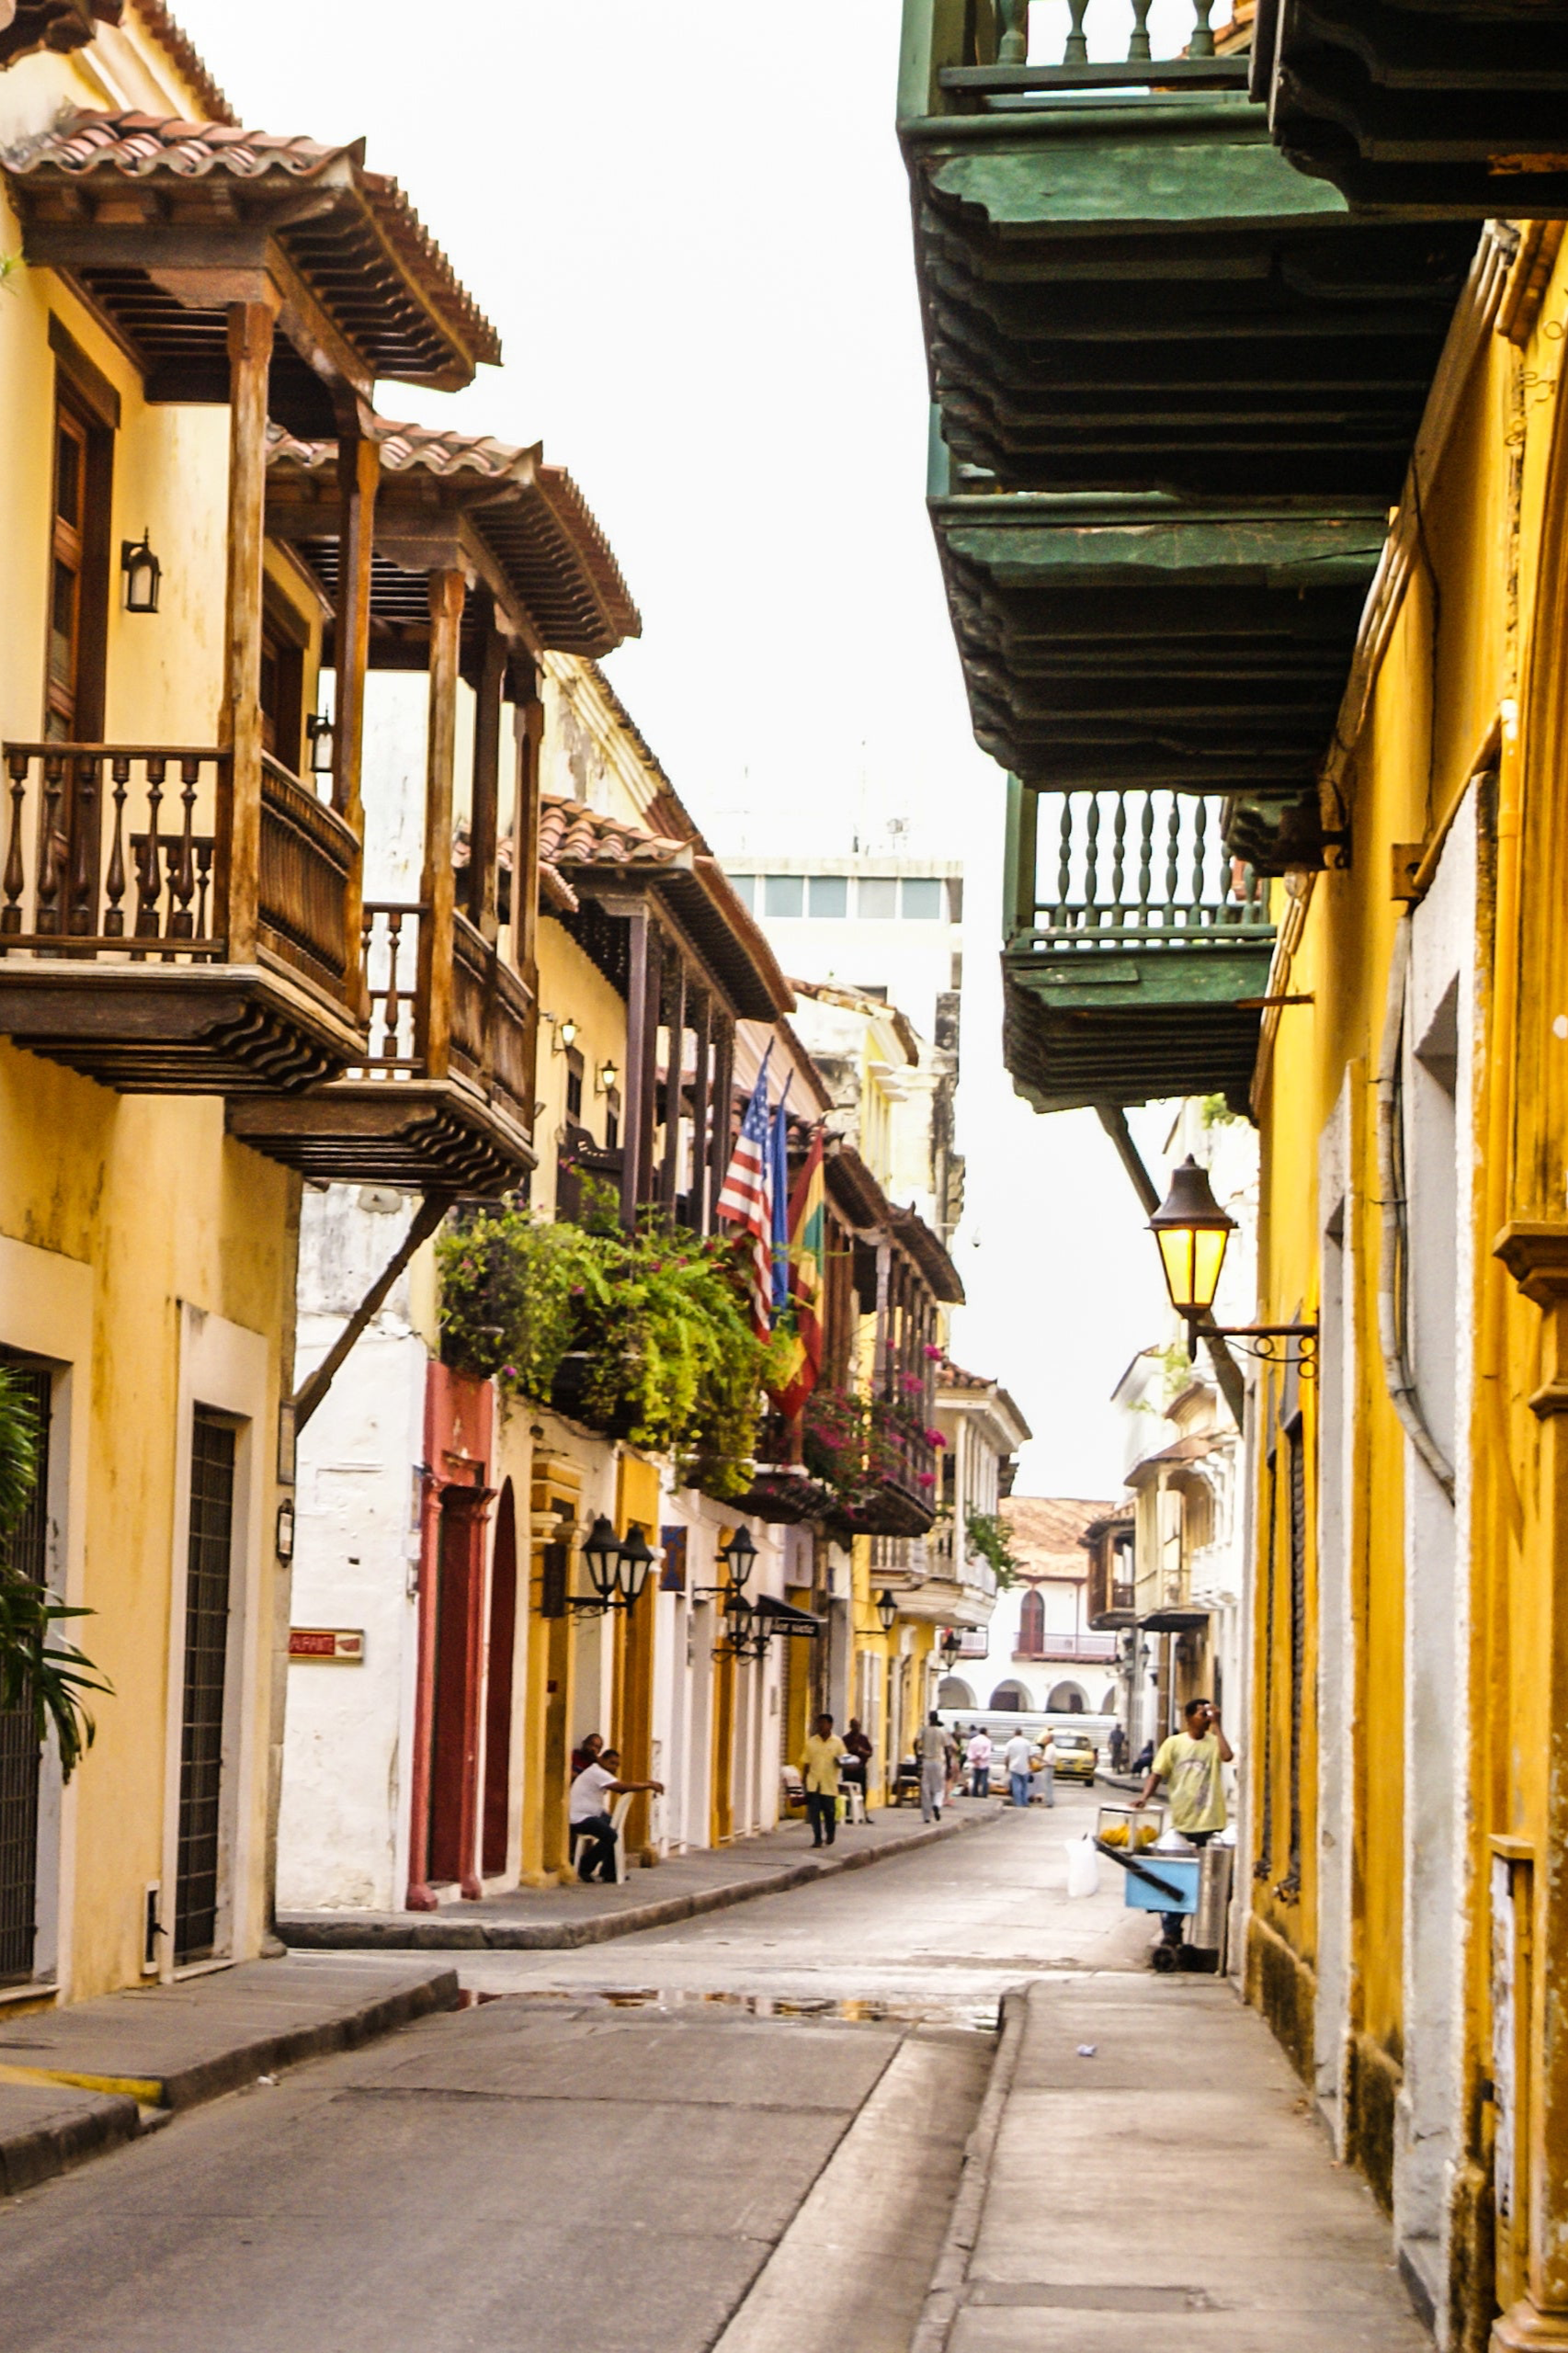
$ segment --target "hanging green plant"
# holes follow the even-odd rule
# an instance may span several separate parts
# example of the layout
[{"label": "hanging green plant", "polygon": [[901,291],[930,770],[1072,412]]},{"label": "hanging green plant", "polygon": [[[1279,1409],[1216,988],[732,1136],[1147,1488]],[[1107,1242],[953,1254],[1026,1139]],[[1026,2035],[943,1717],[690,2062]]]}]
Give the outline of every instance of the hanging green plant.
[{"label": "hanging green plant", "polygon": [[505,1392],[559,1405],[589,1424],[683,1459],[708,1491],[722,1496],[744,1493],[749,1482],[767,1353],[750,1329],[732,1240],[671,1230],[653,1219],[632,1235],[619,1226],[608,1191],[585,1180],[582,1222],[548,1223],[514,1210],[481,1214],[437,1245],[444,1355],[449,1362],[499,1381]]},{"label": "hanging green plant", "polygon": [[1006,1589],[1015,1583],[1020,1565],[1012,1550],[1007,1524],[1000,1516],[971,1511],[966,1515],[965,1527],[970,1550],[986,1561],[994,1572],[999,1588]]},{"label": "hanging green plant", "polygon": [[40,1745],[53,1728],[63,1779],[68,1780],[96,1736],[96,1725],[85,1701],[86,1693],[109,1694],[113,1687],[100,1677],[92,1661],[75,1644],[51,1640],[61,1624],[94,1614],[53,1600],[47,1588],[12,1563],[9,1542],[31,1503],[39,1474],[38,1432],[32,1411],[16,1374],[0,1366],[0,1712],[28,1712]]}]

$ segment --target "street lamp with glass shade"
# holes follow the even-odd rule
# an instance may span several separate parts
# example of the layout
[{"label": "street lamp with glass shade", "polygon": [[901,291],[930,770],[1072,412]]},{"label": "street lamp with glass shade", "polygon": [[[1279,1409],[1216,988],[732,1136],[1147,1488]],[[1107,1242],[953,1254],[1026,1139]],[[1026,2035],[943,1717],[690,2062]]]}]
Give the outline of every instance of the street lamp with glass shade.
[{"label": "street lamp with glass shade", "polygon": [[1190,1155],[1174,1171],[1166,1199],[1150,1220],[1150,1229],[1156,1237],[1171,1303],[1191,1328],[1211,1310],[1231,1235],[1236,1223],[1215,1200],[1207,1171]]},{"label": "street lamp with glass shade", "polygon": [[720,1548],[719,1558],[723,1564],[731,1586],[737,1590],[744,1591],[757,1555],[757,1550],[748,1529],[743,1523],[734,1529],[728,1543]]},{"label": "street lamp with glass shade", "polygon": [[891,1633],[897,1616],[897,1604],[891,1590],[884,1588],[876,1597],[875,1608],[879,1624],[884,1635]]},{"label": "street lamp with glass shade", "polygon": [[619,1578],[621,1595],[628,1607],[634,1607],[640,1599],[655,1558],[641,1523],[633,1523],[619,1549]]},{"label": "street lamp with glass shade", "polygon": [[620,1586],[621,1542],[608,1517],[601,1514],[596,1520],[583,1544],[583,1555],[597,1607],[605,1610],[617,1606]]}]

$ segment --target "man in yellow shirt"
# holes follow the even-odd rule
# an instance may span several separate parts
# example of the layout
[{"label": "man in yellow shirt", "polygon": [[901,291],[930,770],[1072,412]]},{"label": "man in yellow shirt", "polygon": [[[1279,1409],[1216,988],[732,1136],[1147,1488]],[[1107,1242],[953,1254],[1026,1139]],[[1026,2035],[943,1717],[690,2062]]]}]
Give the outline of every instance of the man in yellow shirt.
[{"label": "man in yellow shirt", "polygon": [[[1218,1708],[1204,1699],[1188,1699],[1184,1710],[1185,1732],[1170,1734],[1157,1751],[1142,1792],[1133,1802],[1136,1808],[1144,1807],[1162,1779],[1168,1779],[1172,1827],[1196,1847],[1205,1847],[1226,1824],[1226,1804],[1221,1772],[1221,1764],[1233,1761],[1233,1752],[1223,1733]],[[1162,1941],[1168,1944],[1180,1943],[1184,1915],[1165,1914]]]},{"label": "man in yellow shirt", "polygon": [[817,1717],[813,1730],[806,1738],[801,1762],[807,1813],[812,1830],[813,1847],[833,1845],[836,1827],[839,1784],[838,1764],[848,1753],[843,1741],[833,1733],[833,1716],[824,1712]]}]

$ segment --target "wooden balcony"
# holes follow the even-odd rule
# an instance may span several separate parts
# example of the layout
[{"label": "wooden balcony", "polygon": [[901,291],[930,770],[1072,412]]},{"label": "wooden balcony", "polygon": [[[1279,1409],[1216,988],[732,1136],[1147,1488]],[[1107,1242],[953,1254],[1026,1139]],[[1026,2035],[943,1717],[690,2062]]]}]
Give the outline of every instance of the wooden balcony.
[{"label": "wooden balcony", "polygon": [[1473,224],[1505,210],[1510,219],[1561,219],[1568,210],[1568,161],[1561,131],[1568,84],[1568,6],[1561,0],[1503,8],[1491,0],[1260,0],[1255,36],[1254,91],[1266,101],[1275,139],[1299,171],[1331,181],[1354,205],[1429,218],[1461,217]]},{"label": "wooden balcony", "polygon": [[362,936],[370,1001],[370,1055],[331,1084],[285,1099],[235,1102],[230,1107],[230,1131],[263,1152],[320,1180],[378,1182],[491,1199],[517,1185],[532,1164],[533,1092],[537,1006],[533,990],[460,910],[448,910],[443,920],[419,903],[366,903]]},{"label": "wooden balcony", "polygon": [[1256,1054],[1261,1016],[1254,1000],[1266,991],[1275,936],[1265,886],[1224,849],[1219,800],[1165,792],[1032,793],[1015,784],[1009,793],[1008,928],[1005,943],[1006,1057],[1019,1091],[1040,1110],[1131,1104],[1155,1097],[1217,1093],[1244,1099]]},{"label": "wooden balcony", "polygon": [[6,743],[2,751],[10,803],[0,894],[0,1029],[18,1044],[126,1092],[247,1094],[300,1088],[330,1076],[363,1051],[363,1033],[353,1008],[358,971],[349,929],[358,849],[352,830],[300,779],[268,758],[262,763],[258,815],[248,848],[236,826],[230,756],[213,747]]}]

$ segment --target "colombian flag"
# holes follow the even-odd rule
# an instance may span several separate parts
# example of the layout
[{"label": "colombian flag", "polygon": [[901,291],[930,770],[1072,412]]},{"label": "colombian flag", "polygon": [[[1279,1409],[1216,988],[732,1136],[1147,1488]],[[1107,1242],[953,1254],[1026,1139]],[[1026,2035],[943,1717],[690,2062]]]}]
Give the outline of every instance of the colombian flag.
[{"label": "colombian flag", "polygon": [[807,1155],[790,1197],[788,1237],[789,1286],[794,1310],[793,1359],[784,1383],[774,1391],[776,1404],[787,1419],[798,1415],[817,1381],[822,1359],[824,1266],[826,1234],[823,1130],[820,1124],[813,1131]]}]

